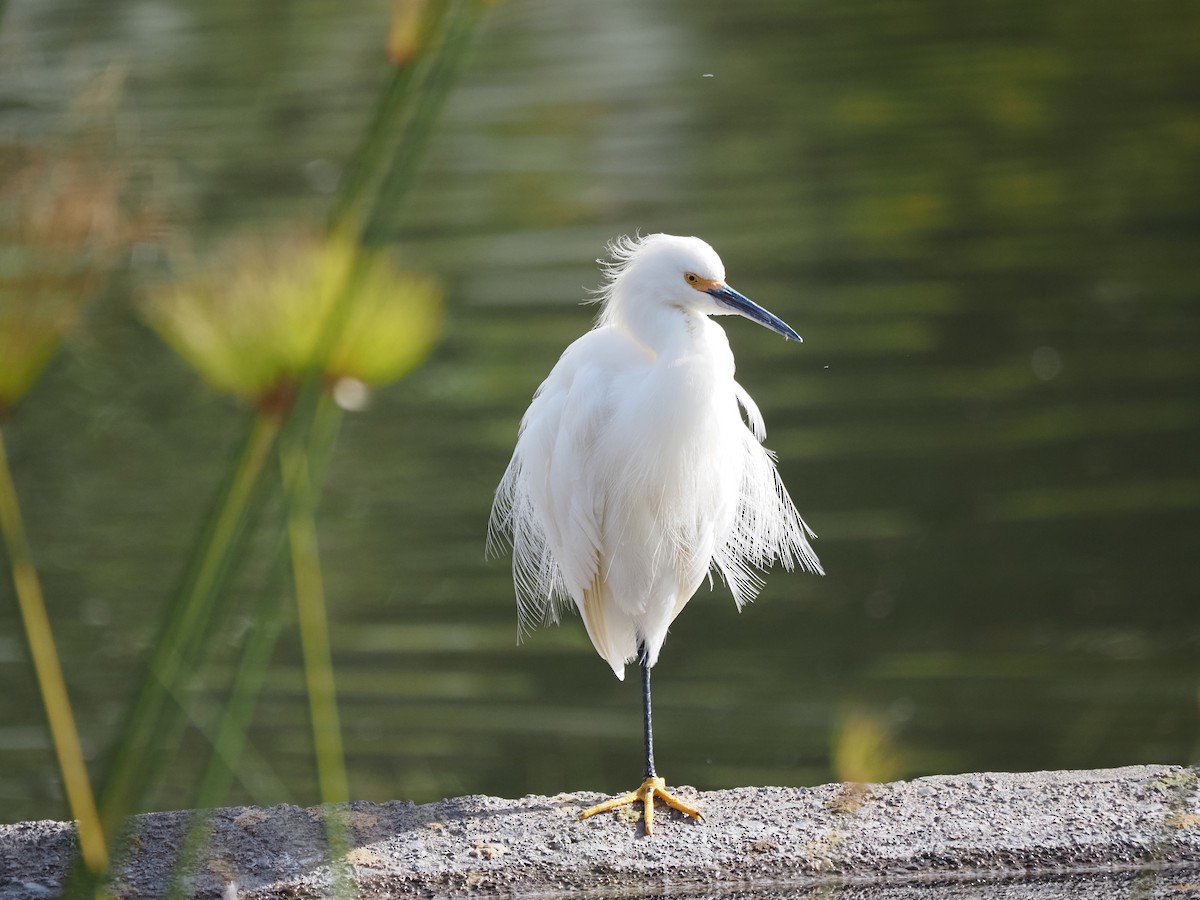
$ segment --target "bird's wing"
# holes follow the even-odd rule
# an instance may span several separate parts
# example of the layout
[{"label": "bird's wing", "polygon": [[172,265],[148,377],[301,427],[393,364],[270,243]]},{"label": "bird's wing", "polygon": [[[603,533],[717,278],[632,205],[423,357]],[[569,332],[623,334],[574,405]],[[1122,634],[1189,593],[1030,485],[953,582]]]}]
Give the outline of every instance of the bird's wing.
[{"label": "bird's wing", "polygon": [[645,361],[629,343],[609,328],[598,328],[571,344],[539,389],[523,419],[516,450],[498,490],[492,516],[491,537],[511,536],[521,626],[557,620],[563,602],[575,601],[599,653],[617,670],[617,656],[622,664],[626,655],[624,630],[608,620],[613,605],[605,595],[603,528],[606,500],[605,482],[593,458],[598,438],[613,417],[613,373]]},{"label": "bird's wing", "polygon": [[760,443],[765,440],[766,434],[765,422],[760,410],[751,396],[739,383],[735,382],[734,387],[738,402],[745,412],[747,425],[753,435]]},{"label": "bird's wing", "polygon": [[756,403],[741,386],[735,384],[738,401],[745,412],[748,429],[743,438],[743,456],[745,465],[738,507],[732,529],[725,544],[714,556],[714,561],[733,593],[739,608],[754,598],[762,584],[761,572],[778,559],[788,571],[797,566],[809,572],[825,574],[809,540],[816,536],[799,514],[777,470],[774,454],[761,445],[766,435],[764,421]]}]

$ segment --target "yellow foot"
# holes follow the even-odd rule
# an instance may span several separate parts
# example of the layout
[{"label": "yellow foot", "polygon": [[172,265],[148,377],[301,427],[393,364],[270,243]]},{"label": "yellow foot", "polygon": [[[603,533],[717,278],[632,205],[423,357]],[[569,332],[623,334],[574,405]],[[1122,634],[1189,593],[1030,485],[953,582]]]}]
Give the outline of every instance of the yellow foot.
[{"label": "yellow foot", "polygon": [[647,778],[636,791],[609,800],[582,811],[579,815],[580,820],[604,812],[639,801],[643,802],[645,831],[648,836],[653,833],[654,811],[654,797],[658,797],[669,806],[694,819],[699,820],[703,818],[699,810],[682,802],[666,790],[665,780],[661,777],[653,776]]}]

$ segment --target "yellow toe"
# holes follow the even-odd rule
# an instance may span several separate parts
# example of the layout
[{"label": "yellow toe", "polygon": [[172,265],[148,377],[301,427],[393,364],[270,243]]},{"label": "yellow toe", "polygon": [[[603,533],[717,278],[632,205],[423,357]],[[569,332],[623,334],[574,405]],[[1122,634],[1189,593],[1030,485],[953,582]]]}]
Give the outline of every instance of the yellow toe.
[{"label": "yellow toe", "polygon": [[665,779],[655,776],[646,778],[640,787],[635,791],[606,801],[586,809],[579,814],[579,819],[584,819],[597,814],[641,801],[644,808],[644,826],[646,835],[653,835],[654,813],[654,800],[656,796],[672,808],[698,821],[703,818],[702,813],[696,808],[678,799],[666,790]]},{"label": "yellow toe", "polygon": [[640,792],[633,792],[625,795],[608,800],[584,810],[579,814],[578,818],[582,819],[626,805],[631,804],[636,801],[642,799]]}]

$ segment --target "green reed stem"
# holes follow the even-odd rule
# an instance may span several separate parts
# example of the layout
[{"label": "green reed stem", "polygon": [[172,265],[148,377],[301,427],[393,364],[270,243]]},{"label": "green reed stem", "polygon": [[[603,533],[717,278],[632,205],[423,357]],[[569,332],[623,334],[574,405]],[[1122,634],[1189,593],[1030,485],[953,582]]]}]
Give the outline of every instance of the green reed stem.
[{"label": "green reed stem", "polygon": [[[246,735],[284,619],[282,604],[288,592],[284,589],[286,558],[282,551],[282,539],[286,536],[281,532],[280,547],[271,553],[275,561],[251,612],[254,623],[245,643],[220,724],[213,739],[214,749],[192,807],[196,810],[180,851],[169,896],[176,899],[186,896],[184,877],[195,869],[207,840],[208,810],[219,804],[230,788],[239,758],[246,750]],[[340,423],[341,412],[323,395],[318,400],[309,434],[310,478],[315,490],[323,484]],[[299,435],[308,416],[310,404],[303,399],[298,403],[288,430]]]},{"label": "green reed stem", "polygon": [[273,585],[261,592],[251,629],[247,636],[220,724],[213,739],[213,753],[206,768],[193,808],[193,813],[173,870],[171,887],[167,896],[173,900],[182,900],[187,896],[186,877],[197,869],[209,835],[207,825],[213,808],[226,796],[232,784],[238,761],[245,748],[248,729],[282,625],[279,607],[282,591]]},{"label": "green reed stem", "polygon": [[[284,595],[282,538],[292,536],[291,528],[283,530],[278,547],[271,552],[275,562],[252,612],[256,624],[246,643],[219,726],[211,730],[198,720],[193,703],[187,710],[190,719],[212,741],[213,751],[193,808],[197,810],[183,839],[168,896],[181,899],[186,893],[184,878],[197,867],[207,841],[207,809],[218,804],[231,785],[239,756],[246,751],[246,733],[284,617],[280,606]],[[323,482],[342,414],[322,389],[320,381],[312,379],[301,385],[290,415],[279,439],[281,461],[287,448],[302,447],[301,454],[306,460],[315,505],[315,486]],[[303,639],[303,623],[301,627],[310,704],[320,710],[314,716],[314,722],[328,722],[333,711],[333,726],[325,725],[318,730],[337,739],[339,751],[332,757],[335,776],[340,766],[342,783],[346,782],[330,663],[324,667],[326,674],[322,677],[319,657],[316,663],[316,683],[327,686],[313,690],[310,644]],[[340,897],[354,895],[355,886],[344,866],[336,864],[350,848],[348,830],[336,810],[327,810],[325,824],[334,866],[335,894]],[[328,742],[317,742],[318,773],[331,771]],[[325,795],[329,778],[320,778],[325,802],[347,799],[345,788],[340,798]],[[317,629],[324,628],[329,646],[323,614]],[[285,499],[291,508],[291,497],[285,488]]]},{"label": "green reed stem", "polygon": [[125,817],[143,800],[150,786],[150,774],[157,769],[150,762],[157,749],[156,737],[182,716],[181,708],[169,709],[172,700],[181,694],[181,686],[197,656],[213,608],[231,568],[230,561],[256,499],[261,496],[260,487],[265,464],[278,438],[285,417],[277,414],[259,414],[253,422],[237,462],[202,533],[190,567],[172,605],[147,676],[116,751],[102,794],[101,813],[108,834],[115,835]]},{"label": "green reed stem", "polygon": [[38,577],[27,542],[21,513],[4,446],[3,436],[0,432],[0,528],[7,550],[15,590],[27,640],[71,814],[78,824],[78,838],[82,860],[87,869],[97,876],[108,868],[108,855],[104,832],[84,761],[78,734]]},{"label": "green reed stem", "polygon": [[252,612],[253,620],[246,639],[219,725],[213,738],[213,752],[192,805],[194,809],[207,809],[221,802],[232,784],[238,761],[245,748],[247,733],[283,623],[281,612],[283,554],[278,553],[277,573],[273,571]]},{"label": "green reed stem", "polygon": [[444,0],[428,4],[415,57],[396,66],[364,141],[347,172],[330,220],[332,229],[356,228],[361,243],[374,243],[386,237],[427,148],[438,116],[466,60],[471,35],[483,9],[483,0]]},{"label": "green reed stem", "polygon": [[[398,67],[381,101],[365,141],[348,173],[330,221],[332,230],[355,228],[361,244],[386,224],[411,183],[439,113],[465,57],[468,36],[482,6],[480,0],[448,0],[430,6],[417,55],[411,62]],[[324,802],[343,802],[349,795],[337,706],[315,520],[316,488],[303,442],[285,440],[281,449],[281,464],[289,511],[287,524],[321,795]],[[319,356],[336,343],[345,323],[364,270],[361,258],[357,258],[325,323]],[[333,404],[323,397],[321,414],[336,434],[337,411]]]},{"label": "green reed stem", "polygon": [[315,523],[314,495],[307,454],[302,446],[293,445],[281,448],[281,464],[288,505],[287,526],[306,681],[317,761],[320,794],[323,802],[343,802],[348,799],[348,784],[344,761],[329,638],[326,604]]},{"label": "green reed stem", "polygon": [[[102,796],[102,820],[114,829],[144,796],[150,780],[147,763],[162,721],[169,717],[168,700],[182,697],[182,684],[204,644],[207,622],[231,566],[230,562],[260,480],[267,455],[278,439],[288,508],[287,534],[290,545],[321,794],[326,803],[349,797],[315,528],[317,470],[325,465],[306,453],[304,437],[314,425],[320,381],[312,377],[303,384],[281,441],[282,418],[258,418],[235,471],[205,530],[193,564],[173,606],[147,680],[116,753]],[[411,64],[397,69],[331,218],[332,230],[353,229],[360,243],[387,228],[400,200],[410,186],[438,115],[465,57],[470,32],[482,8],[482,0],[449,0],[432,5],[420,50]],[[220,767],[230,767],[242,749],[249,710],[239,707],[225,716],[214,744]],[[322,350],[332,347],[341,333],[364,269],[356,262],[323,328]],[[332,820],[326,822],[335,859],[347,848],[345,828]],[[212,770],[201,792],[207,797],[233,775]],[[258,692],[248,681],[239,704]],[[336,424],[337,409],[321,417]]]},{"label": "green reed stem", "polygon": [[[321,569],[315,517],[319,491],[342,416],[328,395],[322,394],[314,415],[312,431],[306,443],[297,435],[280,446],[280,463],[287,504],[287,531],[292,563],[293,580],[320,795],[323,804],[343,804],[350,798],[337,699],[325,592]],[[326,833],[333,869],[335,896],[352,898],[356,893],[353,880],[342,862],[350,847],[349,836],[341,809],[326,806],[324,812]]]}]

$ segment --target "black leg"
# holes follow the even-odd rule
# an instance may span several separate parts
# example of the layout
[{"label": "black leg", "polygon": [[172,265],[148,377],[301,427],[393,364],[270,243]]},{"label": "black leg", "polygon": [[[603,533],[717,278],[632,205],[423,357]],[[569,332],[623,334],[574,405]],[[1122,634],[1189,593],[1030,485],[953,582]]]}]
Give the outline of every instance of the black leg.
[{"label": "black leg", "polygon": [[639,661],[641,666],[644,712],[645,766],[645,780],[637,790],[585,809],[578,814],[581,819],[637,802],[642,802],[646,835],[653,834],[654,812],[654,803],[656,796],[672,808],[696,820],[700,820],[702,816],[699,810],[679,800],[666,790],[664,779],[657,776],[653,759],[653,741],[651,707],[650,666],[648,662],[645,645],[639,642]]},{"label": "black leg", "polygon": [[645,773],[646,778],[656,777],[653,755],[653,743],[651,702],[650,669],[644,644],[639,646],[639,657],[642,673],[642,683],[644,714],[644,724],[645,758],[646,762]]}]

